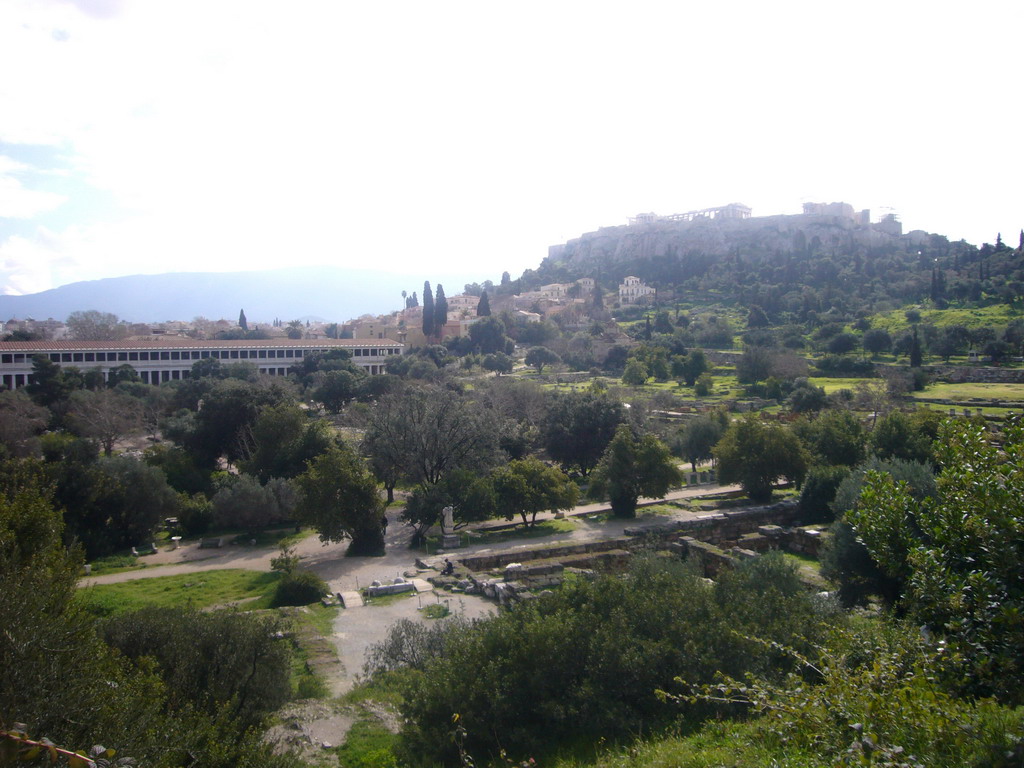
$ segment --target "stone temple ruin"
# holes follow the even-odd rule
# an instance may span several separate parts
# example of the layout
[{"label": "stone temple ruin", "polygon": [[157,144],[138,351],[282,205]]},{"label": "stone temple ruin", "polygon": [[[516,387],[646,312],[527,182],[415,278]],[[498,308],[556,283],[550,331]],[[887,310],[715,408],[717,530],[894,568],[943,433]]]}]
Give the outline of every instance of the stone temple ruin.
[{"label": "stone temple ruin", "polygon": [[[796,499],[768,505],[705,513],[691,519],[626,528],[622,537],[574,544],[552,544],[500,549],[465,556],[455,561],[455,573],[449,576],[436,575],[428,579],[434,587],[481,595],[497,600],[502,605],[534,597],[539,590],[559,585],[568,573],[590,578],[597,572],[623,572],[631,557],[641,551],[665,551],[698,563],[703,575],[711,577],[743,560],[771,550],[780,550],[816,556],[824,535],[819,525],[800,526]],[[440,570],[444,555],[416,563],[420,568]]]}]

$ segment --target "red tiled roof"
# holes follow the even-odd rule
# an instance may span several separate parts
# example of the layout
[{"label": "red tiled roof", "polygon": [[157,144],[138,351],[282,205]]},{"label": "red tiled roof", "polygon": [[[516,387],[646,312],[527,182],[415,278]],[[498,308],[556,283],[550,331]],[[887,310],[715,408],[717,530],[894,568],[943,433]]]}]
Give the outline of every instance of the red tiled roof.
[{"label": "red tiled roof", "polygon": [[23,352],[52,352],[82,350],[128,350],[173,348],[178,349],[213,349],[308,348],[385,347],[404,346],[399,342],[388,339],[306,339],[294,340],[283,338],[264,340],[197,340],[180,337],[141,337],[112,341],[60,341],[0,342],[0,350]]}]

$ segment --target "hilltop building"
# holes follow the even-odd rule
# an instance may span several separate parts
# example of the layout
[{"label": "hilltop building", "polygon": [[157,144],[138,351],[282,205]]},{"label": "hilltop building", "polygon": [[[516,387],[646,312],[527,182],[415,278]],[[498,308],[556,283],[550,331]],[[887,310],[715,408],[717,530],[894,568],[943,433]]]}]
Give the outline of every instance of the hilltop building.
[{"label": "hilltop building", "polygon": [[752,209],[740,203],[731,203],[726,205],[690,211],[682,213],[667,215],[659,215],[652,212],[638,214],[629,219],[629,226],[637,226],[665,221],[693,221],[701,219],[746,219],[751,217]]}]

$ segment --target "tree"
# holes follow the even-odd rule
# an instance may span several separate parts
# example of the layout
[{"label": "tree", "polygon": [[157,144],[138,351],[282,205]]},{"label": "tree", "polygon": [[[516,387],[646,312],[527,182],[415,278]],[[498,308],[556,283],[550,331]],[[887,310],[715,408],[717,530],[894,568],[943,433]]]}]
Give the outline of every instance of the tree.
[{"label": "tree", "polygon": [[507,374],[512,372],[513,368],[513,359],[504,353],[500,352],[486,355],[482,363],[483,369],[494,372],[498,376],[504,373]]},{"label": "tree", "polygon": [[607,495],[611,503],[612,511],[617,517],[634,518],[638,499],[642,496],[660,498],[673,486],[681,482],[682,476],[667,447],[653,435],[635,436],[629,425],[623,424],[618,427],[597,468],[592,483],[591,492],[596,495]]},{"label": "tree", "polygon": [[790,407],[794,413],[820,412],[826,406],[828,401],[824,388],[813,385],[806,378],[798,380],[789,397]]},{"label": "tree", "polygon": [[[80,552],[63,542],[61,517],[29,463],[0,469],[0,594],[17,597],[0,601],[0,707],[7,729],[17,720],[32,724],[33,732],[78,751],[100,742],[118,751],[118,765],[126,754],[142,765],[186,764],[200,768],[235,765],[292,768],[294,760],[275,756],[250,727],[288,694],[289,643],[278,639],[276,622],[228,611],[193,617],[179,609],[147,625],[151,631],[125,633],[152,638],[150,658],[173,649],[184,652],[175,663],[133,662],[126,653],[115,651],[99,636],[96,618],[85,612],[77,585],[82,563]],[[277,659],[248,653],[251,648],[271,646],[277,651]],[[248,625],[245,642],[222,625]],[[127,615],[119,623],[139,631],[143,625]],[[195,687],[172,684],[174,675],[197,682]],[[192,676],[204,667],[222,672],[212,677]],[[263,711],[248,710],[249,705],[267,703]]]},{"label": "tree", "polygon": [[930,425],[901,411],[893,411],[877,422],[869,437],[869,443],[875,455],[882,459],[900,459],[911,461],[928,462],[932,460],[931,442],[934,437],[935,423]]},{"label": "tree", "polygon": [[37,449],[32,446],[38,442],[33,439],[45,429],[50,413],[44,408],[33,403],[23,390],[5,390],[0,393],[0,444],[11,455],[17,457],[30,455]]},{"label": "tree", "polygon": [[703,374],[708,371],[709,366],[703,350],[697,349],[693,349],[687,355],[683,366],[682,375],[684,380],[688,386],[693,386],[697,379]]},{"label": "tree", "polygon": [[247,320],[243,309],[241,309],[239,314],[238,325],[243,331],[249,331]]},{"label": "tree", "polygon": [[141,383],[141,379],[134,367],[128,364],[123,364],[110,369],[107,375],[107,387],[115,387],[122,383]]},{"label": "tree", "polygon": [[213,382],[207,391],[201,395],[202,407],[195,413],[190,431],[181,436],[184,446],[190,450],[202,466],[213,466],[218,458],[225,455],[230,462],[244,457],[246,435],[263,407],[281,403],[290,398],[286,386],[275,380],[265,383],[254,383],[230,378]]},{"label": "tree", "polygon": [[303,472],[308,462],[328,449],[333,441],[324,422],[311,420],[306,412],[293,403],[285,402],[262,409],[252,424],[243,429],[244,458],[238,460],[238,466],[243,471],[258,478],[261,483],[268,483],[271,478],[292,478]]},{"label": "tree", "polygon": [[402,512],[402,520],[416,526],[415,541],[420,541],[430,527],[437,523],[445,507],[451,506],[456,530],[471,522],[489,519],[495,514],[496,501],[493,484],[489,478],[469,470],[455,469],[448,473],[437,484],[420,484],[411,493]]},{"label": "tree", "polygon": [[543,427],[543,440],[549,455],[566,469],[576,468],[585,476],[596,466],[617,429],[624,419],[623,405],[606,394],[596,394],[592,392],[573,392],[568,394],[556,396],[550,401]]},{"label": "tree", "polygon": [[491,315],[491,310],[489,304],[488,292],[485,290],[481,293],[475,314],[479,317],[486,317]]},{"label": "tree", "polygon": [[440,338],[444,328],[448,321],[448,305],[442,284],[438,284],[436,290],[434,299],[433,322],[433,331],[432,336]]},{"label": "tree", "polygon": [[862,340],[862,346],[873,358],[891,350],[893,345],[893,341],[889,332],[883,329],[870,329],[864,332]]},{"label": "tree", "polygon": [[385,507],[377,482],[353,452],[340,446],[335,446],[309,462],[307,470],[294,480],[298,495],[296,519],[317,529],[321,541],[339,542],[347,538],[352,539],[348,552],[353,555],[380,555],[384,549],[383,527]]},{"label": "tree", "polygon": [[851,333],[839,333],[831,338],[826,345],[827,351],[832,354],[842,355],[852,352],[857,348],[859,341],[856,335]]},{"label": "tree", "polygon": [[546,347],[540,346],[529,348],[526,354],[525,359],[525,363],[530,366],[536,368],[538,375],[542,374],[542,370],[545,365],[554,365],[561,362],[561,357],[556,353]]},{"label": "tree", "polygon": [[93,445],[87,441],[64,438],[53,441],[44,447],[47,475],[55,485],[55,502],[63,507],[68,539],[82,543],[90,559],[133,547],[148,545],[156,528],[165,517],[176,516],[180,498],[168,485],[163,471],[125,454],[98,459]]},{"label": "tree", "polygon": [[370,456],[375,470],[389,477],[402,477],[413,483],[436,484],[448,472],[456,468],[481,469],[490,466],[496,459],[496,438],[494,425],[486,413],[454,391],[430,385],[422,385],[408,388],[381,398],[373,409],[363,443],[363,451]]},{"label": "tree", "polygon": [[770,320],[761,307],[756,305],[751,305],[748,311],[747,324],[749,328],[760,328],[770,325]]},{"label": "tree", "polygon": [[772,353],[770,349],[765,347],[747,347],[736,365],[737,380],[744,384],[752,384],[765,379],[771,374],[772,366]]},{"label": "tree", "polygon": [[702,415],[688,422],[685,427],[680,430],[673,445],[674,453],[690,462],[692,471],[696,471],[697,464],[712,459],[714,447],[720,439],[724,429],[719,421],[708,416]]},{"label": "tree", "polygon": [[28,393],[37,404],[44,407],[51,408],[67,398],[75,388],[74,384],[61,368],[59,364],[50,360],[46,354],[37,354],[32,357],[32,372],[30,382],[25,388]]},{"label": "tree", "polygon": [[470,339],[475,348],[482,354],[504,353],[508,342],[505,324],[496,317],[488,316],[470,325],[469,334]]},{"label": "tree", "polygon": [[213,505],[214,523],[218,528],[231,529],[240,528],[253,533],[272,524],[290,519],[295,506],[295,495],[287,480],[273,477],[265,486],[249,474],[229,475],[211,499]]},{"label": "tree", "polygon": [[362,370],[358,375],[348,370],[337,370],[323,373],[318,384],[312,392],[314,399],[323,404],[327,411],[331,413],[339,413],[352,400],[356,398],[360,391],[363,380],[368,377]]},{"label": "tree", "polygon": [[434,300],[432,290],[429,281],[425,281],[423,289],[422,330],[425,337],[429,339],[433,337],[435,324],[434,317]]},{"label": "tree", "polygon": [[301,320],[293,320],[288,323],[286,334],[289,339],[295,340],[302,339],[304,334],[304,326]]},{"label": "tree", "polygon": [[807,457],[804,449],[795,435],[779,424],[765,421],[756,414],[749,414],[731,424],[714,450],[718,463],[719,480],[723,483],[739,483],[752,501],[765,502],[771,498],[773,484],[781,478],[799,482],[807,472]]},{"label": "tree", "polygon": [[98,440],[106,456],[112,455],[114,446],[117,440],[140,430],[142,425],[142,404],[136,398],[114,390],[103,389],[95,391],[84,390],[73,393],[70,399],[68,419],[79,434]]},{"label": "tree", "polygon": [[650,374],[647,365],[639,358],[633,357],[628,362],[623,373],[622,378],[623,383],[633,386],[642,386],[647,380]]},{"label": "tree", "polygon": [[859,419],[850,411],[840,410],[827,410],[812,419],[803,418],[794,424],[794,431],[804,444],[815,462],[823,465],[852,467],[860,463],[865,458],[865,431]]},{"label": "tree", "polygon": [[573,509],[579,496],[579,489],[562,471],[546,465],[534,456],[512,461],[495,471],[492,477],[497,509],[508,521],[516,515],[520,516],[525,527],[534,527],[537,512],[549,510],[554,512]]},{"label": "tree", "polygon": [[95,310],[73,311],[66,320],[68,335],[71,339],[82,341],[111,341],[120,339],[127,335],[127,327],[121,323],[116,315]]},{"label": "tree", "polygon": [[910,615],[947,639],[950,653],[968,673],[967,693],[973,696],[994,696],[1011,705],[1024,703],[1024,633],[1020,628],[1024,611],[1024,565],[1020,546],[1024,504],[1024,429],[1019,422],[1009,423],[998,442],[984,424],[964,420],[944,422],[935,445],[940,469],[937,495],[920,500],[913,497],[907,487],[880,473],[869,473],[859,502],[847,517],[876,562],[889,575],[905,584],[901,602]]},{"label": "tree", "polygon": [[915,324],[909,352],[909,364],[911,368],[919,368],[922,363],[922,351],[917,327]]}]

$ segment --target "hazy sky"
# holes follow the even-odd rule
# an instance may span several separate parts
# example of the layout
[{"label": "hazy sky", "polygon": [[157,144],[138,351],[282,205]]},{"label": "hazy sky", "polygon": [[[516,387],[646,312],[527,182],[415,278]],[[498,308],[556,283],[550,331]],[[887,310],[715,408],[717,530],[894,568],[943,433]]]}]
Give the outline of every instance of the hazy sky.
[{"label": "hazy sky", "polygon": [[330,264],[390,268],[421,280],[462,269],[471,281],[536,267],[551,245],[646,210],[666,214],[738,201],[762,215],[800,212],[803,201],[842,202],[900,216],[906,229],[925,229],[979,244],[1001,234],[1013,246],[1024,223],[1022,71],[1018,42],[1024,23],[1022,2],[714,2],[474,2],[303,0],[0,0],[0,279],[4,293],[30,293],[79,280],[148,272],[255,269],[295,264]]}]

